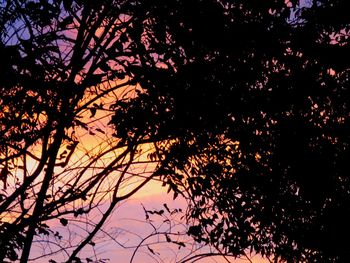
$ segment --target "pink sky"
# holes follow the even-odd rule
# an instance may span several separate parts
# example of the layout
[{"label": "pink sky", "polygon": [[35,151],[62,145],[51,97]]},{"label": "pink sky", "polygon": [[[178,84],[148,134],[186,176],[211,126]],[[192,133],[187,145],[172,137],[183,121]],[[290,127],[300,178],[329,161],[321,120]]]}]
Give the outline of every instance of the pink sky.
[{"label": "pink sky", "polygon": [[[151,225],[145,221],[145,214],[142,205],[148,210],[157,210],[164,209],[163,203],[166,203],[170,209],[181,208],[185,210],[186,205],[184,200],[179,197],[174,201],[171,194],[166,194],[166,188],[154,184],[140,191],[144,193],[121,204],[115,211],[103,229],[107,233],[116,238],[117,243],[111,238],[100,232],[94,240],[95,246],[87,246],[83,253],[80,254],[81,260],[90,255],[96,254],[99,259],[110,259],[106,262],[130,262],[135,248],[122,248],[117,242],[122,244],[127,247],[135,247],[145,237],[154,231]],[[140,248],[136,254],[132,262],[137,263],[151,263],[160,262],[173,263],[178,262],[186,256],[192,256],[191,251],[191,246],[187,245],[186,247],[179,250],[177,245],[165,242],[165,235],[161,235],[148,239],[151,244],[148,246],[157,254],[156,257],[148,250],[147,246]],[[218,257],[206,258],[195,262],[205,263],[218,262],[228,262]],[[152,224],[157,227],[163,222],[164,218],[157,216],[151,216]],[[252,256],[251,261],[255,263],[264,263],[269,261],[261,259],[259,256]],[[40,255],[42,250],[34,244],[32,256]],[[237,263],[250,262],[246,259],[239,259],[229,258],[230,262]],[[185,226],[179,226],[173,226],[173,232],[179,231],[186,232]],[[67,235],[66,228],[58,224],[57,229],[63,235]],[[165,222],[160,229],[163,230],[167,229],[169,225]],[[48,258],[34,261],[40,263],[48,262]],[[199,251],[207,252],[206,248],[203,248]],[[191,241],[190,237],[184,236],[187,240]],[[59,262],[64,261],[59,259],[52,257]],[[180,220],[176,216],[174,220]],[[69,221],[68,225],[73,224]],[[92,247],[95,251],[93,253]]]}]

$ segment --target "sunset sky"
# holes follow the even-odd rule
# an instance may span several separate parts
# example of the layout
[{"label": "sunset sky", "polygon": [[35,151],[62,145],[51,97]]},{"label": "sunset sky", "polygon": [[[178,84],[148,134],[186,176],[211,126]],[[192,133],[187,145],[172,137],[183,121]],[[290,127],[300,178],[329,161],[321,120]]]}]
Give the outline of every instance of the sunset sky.
[{"label": "sunset sky", "polygon": [[0,262],[99,263],[113,262],[148,263],[215,263],[316,262],[345,262],[349,256],[350,242],[340,240],[342,236],[350,236],[350,167],[348,163],[350,156],[350,61],[350,19],[347,0],[311,0],[167,0],[163,1],[115,0],[17,0],[0,2]]}]

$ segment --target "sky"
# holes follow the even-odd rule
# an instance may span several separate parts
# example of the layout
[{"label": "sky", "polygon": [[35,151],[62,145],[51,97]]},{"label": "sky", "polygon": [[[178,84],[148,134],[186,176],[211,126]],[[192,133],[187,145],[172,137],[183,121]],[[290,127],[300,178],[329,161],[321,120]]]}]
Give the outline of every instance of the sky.
[{"label": "sky", "polygon": [[[151,192],[149,196],[143,196],[140,198],[136,198],[127,202],[118,209],[112,219],[119,227],[124,228],[143,236],[147,233],[151,233],[153,229],[143,222],[128,219],[144,219],[145,217],[142,205],[150,210],[155,209],[161,209],[165,201],[168,204],[169,208],[179,208],[186,209],[186,205],[180,196],[177,200],[172,200],[172,196],[164,192],[153,195]],[[177,262],[174,260],[179,260],[186,255],[191,253],[189,248],[182,249],[180,252],[176,246],[172,246],[162,242],[157,251],[157,246],[149,246],[162,255],[160,255],[166,263]],[[112,247],[112,243],[111,249],[105,250],[106,256],[110,257],[111,262],[129,262],[131,254],[134,250],[124,250],[117,246]],[[137,253],[134,262],[139,263],[152,263],[156,262],[149,251],[144,249]],[[196,262],[206,263],[217,262],[228,262],[218,257],[213,257],[211,258],[205,258]],[[254,254],[251,259],[253,263],[260,263],[269,262]],[[239,259],[229,258],[230,262],[237,263],[250,262],[246,259]],[[181,226],[179,230],[184,230]],[[201,251],[206,252],[205,248]],[[125,238],[128,239],[130,235]],[[133,237],[137,240],[139,238]],[[154,218],[156,221],[157,217]]]},{"label": "sky", "polygon": [[[180,241],[186,242],[186,247],[181,247],[180,250],[178,245],[166,242],[165,234],[155,235],[142,241],[145,238],[155,233],[155,228],[159,232],[169,232],[170,227],[172,233],[186,233],[187,226],[184,224],[184,220],[180,218],[186,209],[186,201],[180,196],[174,200],[172,194],[167,194],[166,188],[161,186],[159,182],[152,182],[137,194],[130,199],[118,205],[107,222],[93,240],[94,246],[88,245],[80,255],[80,259],[91,258],[104,259],[108,262],[116,262],[153,263],[157,262],[174,263],[199,253],[206,253],[209,251],[207,247],[202,247],[198,244],[195,244],[191,238],[186,235],[182,235]],[[51,225],[51,230],[60,232],[63,237],[68,239],[68,235],[81,234],[86,234],[84,231],[80,233],[76,226],[82,226],[69,220],[67,228],[58,223]],[[228,258],[229,262],[219,257],[212,257],[210,258],[204,258],[194,262],[205,263],[217,263],[226,262],[239,263],[250,262],[244,258],[240,259]],[[41,243],[34,243],[32,253],[32,259],[40,256],[43,252],[43,248]],[[149,211],[161,210],[165,211],[164,216],[149,213],[150,221],[146,220],[145,209]],[[251,255],[250,260],[254,263],[264,263],[269,261],[263,259],[258,255]],[[182,212],[174,213],[172,217],[166,211],[164,204],[172,211],[182,209]],[[58,262],[62,262],[67,258],[57,254],[54,258]],[[48,262],[49,258],[41,258],[33,261],[40,263]],[[172,240],[177,240],[175,235],[170,235]],[[45,248],[46,253],[50,252],[49,246]],[[143,244],[135,251],[135,249],[139,244]],[[55,246],[51,246],[51,250],[55,250]],[[170,226],[169,223],[168,218],[172,220]]]}]

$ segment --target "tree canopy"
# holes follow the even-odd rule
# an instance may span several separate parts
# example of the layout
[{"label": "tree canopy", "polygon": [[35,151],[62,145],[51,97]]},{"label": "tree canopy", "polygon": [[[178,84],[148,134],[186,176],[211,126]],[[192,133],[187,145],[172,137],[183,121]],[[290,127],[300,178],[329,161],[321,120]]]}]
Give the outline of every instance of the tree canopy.
[{"label": "tree canopy", "polygon": [[[349,257],[349,243],[339,236],[349,236],[350,194],[348,159],[350,154],[348,129],[349,117],[349,19],[346,0],[285,1],[275,0],[176,0],[160,1],[115,0],[91,1],[79,0],[41,1],[18,0],[0,2],[0,54],[3,62],[0,66],[0,175],[3,185],[0,195],[0,259],[27,262],[35,236],[43,235],[53,238],[61,248],[60,233],[52,232],[50,225],[58,222],[64,226],[77,219],[94,226],[70,247],[64,247],[68,262],[79,261],[79,252],[91,242],[118,203],[130,197],[152,179],[159,178],[173,191],[174,197],[181,194],[190,202],[187,212],[188,232],[196,241],[211,245],[227,255],[240,256],[250,250],[278,261],[298,262],[343,261]],[[86,139],[98,141],[94,149],[83,145]],[[97,220],[82,219],[100,210]],[[149,165],[141,172],[133,172],[141,166]],[[101,211],[101,204],[108,202],[107,210]]]},{"label": "tree canopy", "polygon": [[[340,237],[349,235],[349,156],[349,62],[347,58],[349,47],[349,18],[346,13],[347,1],[314,1],[310,3],[293,1],[169,1],[165,4],[156,2],[143,12],[149,15],[149,26],[156,32],[148,39],[149,48],[163,43],[169,51],[162,59],[168,59],[164,70],[153,67],[143,74],[140,84],[146,91],[134,99],[116,103],[116,114],[113,118],[118,136],[155,141],[155,156],[160,160],[163,179],[175,193],[185,195],[191,203],[187,216],[193,223],[188,232],[200,242],[209,243],[237,256],[249,250],[290,262],[344,261],[349,255],[349,242]],[[168,42],[161,41],[161,35],[168,35]],[[128,114],[135,116],[131,121],[124,118]]]}]

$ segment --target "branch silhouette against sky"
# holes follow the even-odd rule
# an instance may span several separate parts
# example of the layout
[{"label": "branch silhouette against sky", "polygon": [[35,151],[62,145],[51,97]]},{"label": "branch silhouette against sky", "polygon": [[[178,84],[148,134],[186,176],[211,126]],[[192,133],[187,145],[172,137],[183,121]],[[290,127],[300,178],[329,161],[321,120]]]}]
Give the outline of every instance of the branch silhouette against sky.
[{"label": "branch silhouette against sky", "polygon": [[[95,244],[95,239],[121,203],[133,197],[155,182],[162,183],[173,197],[185,199],[188,207],[183,211],[183,238],[189,238],[199,246],[210,247],[209,254],[194,254],[188,261],[218,254],[229,261],[255,254],[276,262],[345,262],[349,257],[349,242],[339,237],[350,235],[349,134],[349,28],[348,3],[344,0],[318,0],[308,1],[286,0],[170,0],[166,1],[110,0],[93,1],[83,0],[10,0],[0,2],[0,212],[0,261],[28,262],[33,254],[33,243],[49,242],[55,249],[46,255],[51,262],[89,262],[103,260],[95,256],[80,258],[88,248]],[[155,230],[151,235],[162,235],[166,242],[182,249],[182,239],[171,239],[170,234]],[[165,211],[145,209],[146,215],[165,216]],[[157,254],[151,247],[145,247],[152,256]],[[58,225],[63,233],[56,231]]]}]

